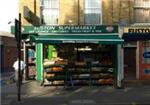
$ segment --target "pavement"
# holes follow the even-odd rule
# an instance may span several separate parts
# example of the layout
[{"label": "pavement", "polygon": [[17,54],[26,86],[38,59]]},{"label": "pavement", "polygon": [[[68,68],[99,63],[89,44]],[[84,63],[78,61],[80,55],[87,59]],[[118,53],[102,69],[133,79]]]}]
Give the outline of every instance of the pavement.
[{"label": "pavement", "polygon": [[39,85],[41,84],[34,80],[30,80],[28,81],[24,81],[24,82],[21,86],[21,101],[18,101],[18,89],[15,82],[10,83],[1,85],[1,96],[0,105],[150,105],[150,81],[146,82],[132,81],[128,83],[128,81],[125,82],[124,86],[125,87],[121,89],[117,89],[113,86],[109,85],[93,86],[73,87],[69,87],[65,88],[62,86],[41,86]]},{"label": "pavement", "polygon": [[15,82],[15,73],[13,72],[3,72],[5,73],[1,73],[0,76],[0,85],[4,85],[11,84]]}]

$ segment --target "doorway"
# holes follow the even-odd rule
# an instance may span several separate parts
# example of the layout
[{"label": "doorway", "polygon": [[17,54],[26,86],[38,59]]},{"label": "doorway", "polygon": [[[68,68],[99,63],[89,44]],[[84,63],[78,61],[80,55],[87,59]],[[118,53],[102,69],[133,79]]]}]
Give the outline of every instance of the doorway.
[{"label": "doorway", "polygon": [[124,79],[127,80],[135,80],[136,78],[136,47],[125,47],[124,50]]}]

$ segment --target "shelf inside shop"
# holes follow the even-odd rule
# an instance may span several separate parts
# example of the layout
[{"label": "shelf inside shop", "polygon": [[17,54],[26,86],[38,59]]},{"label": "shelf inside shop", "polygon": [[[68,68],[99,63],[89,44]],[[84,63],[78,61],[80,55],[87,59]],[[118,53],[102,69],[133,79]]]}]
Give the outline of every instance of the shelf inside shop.
[{"label": "shelf inside shop", "polygon": [[[56,67],[60,67],[60,66],[61,65],[51,65],[53,66],[46,67],[45,71],[46,73],[46,75],[52,75],[50,76],[45,76],[45,80],[46,78],[48,82],[49,80],[49,83],[53,82],[54,81],[60,81],[60,80],[64,81],[64,85],[66,85],[65,82],[70,82],[74,85],[76,86],[77,85],[84,85],[89,84],[92,81],[97,81],[101,79],[105,79],[105,80],[109,79],[113,79],[114,78],[113,73],[113,68],[109,68],[113,66],[107,65],[109,66],[103,65],[103,66],[102,68],[99,64],[97,68],[95,64],[94,67],[90,67],[85,65],[83,66],[79,65],[81,66],[67,66],[66,68],[64,65],[62,66],[61,67],[64,67],[63,70],[59,71],[53,71],[52,68],[56,66]],[[50,84],[51,85],[55,85],[53,86],[57,85],[53,83],[54,84]],[[86,83],[83,83],[85,80],[86,82]],[[99,83],[94,83],[97,84],[101,84]],[[90,82],[88,83],[87,84],[87,81]],[[67,68],[70,67],[72,68]],[[77,81],[79,82],[74,82]],[[74,67],[76,68],[73,68]],[[93,83],[92,84],[93,86]]]},{"label": "shelf inside shop", "polygon": [[47,81],[42,84],[45,86],[64,86],[65,82],[64,84],[64,81],[58,80],[60,81],[56,80],[58,81]]},{"label": "shelf inside shop", "polygon": [[28,66],[35,66],[35,63],[28,63]]},{"label": "shelf inside shop", "polygon": [[112,79],[107,79],[103,80],[105,79],[101,80],[102,79],[95,81],[95,80],[91,82],[93,83],[90,83],[94,86],[105,85],[113,85],[114,84],[114,80]]},{"label": "shelf inside shop", "polygon": [[51,65],[44,65],[44,69],[55,67],[65,67],[65,65],[63,64],[53,64]]}]

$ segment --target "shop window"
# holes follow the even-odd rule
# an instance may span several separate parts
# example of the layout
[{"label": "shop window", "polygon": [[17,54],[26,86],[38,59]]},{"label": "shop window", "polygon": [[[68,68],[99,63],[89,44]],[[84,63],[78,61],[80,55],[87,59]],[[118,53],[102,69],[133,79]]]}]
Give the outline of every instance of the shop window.
[{"label": "shop window", "polygon": [[53,25],[58,24],[59,10],[59,0],[42,0],[41,5],[41,9],[42,15],[41,13],[42,17],[41,15],[42,19],[42,23],[46,25]]},{"label": "shop window", "polygon": [[134,5],[137,7],[149,7],[150,5],[150,0],[134,0]]},{"label": "shop window", "polygon": [[84,3],[84,20],[85,24],[101,24],[101,0],[85,0]]}]

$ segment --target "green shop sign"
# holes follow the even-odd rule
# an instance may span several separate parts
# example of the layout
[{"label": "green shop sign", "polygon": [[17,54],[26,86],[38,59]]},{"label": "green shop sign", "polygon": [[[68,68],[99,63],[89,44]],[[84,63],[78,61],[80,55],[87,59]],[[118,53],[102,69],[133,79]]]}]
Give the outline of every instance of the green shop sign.
[{"label": "green shop sign", "polygon": [[[110,26],[106,25],[71,25],[73,26],[69,25],[60,25],[58,26],[37,26],[39,27],[33,26],[23,26],[22,29],[22,33],[57,33],[59,34],[72,33],[76,34],[81,33],[79,34],[84,33],[82,34],[86,33],[84,34],[89,33],[118,33],[118,26],[116,25],[108,25]],[[11,27],[11,32],[14,33],[14,27],[15,26]]]}]

